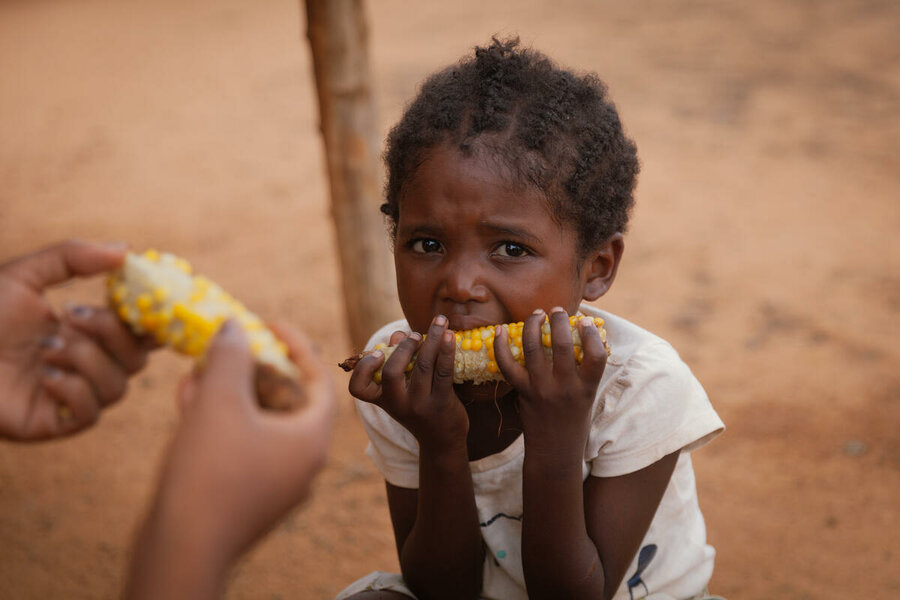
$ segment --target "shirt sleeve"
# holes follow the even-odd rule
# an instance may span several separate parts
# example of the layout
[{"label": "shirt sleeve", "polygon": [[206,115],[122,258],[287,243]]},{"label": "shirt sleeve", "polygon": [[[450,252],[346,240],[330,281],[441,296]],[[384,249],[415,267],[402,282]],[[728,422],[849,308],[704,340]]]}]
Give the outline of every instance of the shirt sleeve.
[{"label": "shirt sleeve", "polygon": [[585,459],[593,476],[612,477],[634,472],[650,465],[675,451],[690,452],[702,446],[724,430],[724,425],[712,406],[700,383],[669,343],[658,341],[636,351],[609,381],[598,390],[598,403],[602,408],[595,413]]}]

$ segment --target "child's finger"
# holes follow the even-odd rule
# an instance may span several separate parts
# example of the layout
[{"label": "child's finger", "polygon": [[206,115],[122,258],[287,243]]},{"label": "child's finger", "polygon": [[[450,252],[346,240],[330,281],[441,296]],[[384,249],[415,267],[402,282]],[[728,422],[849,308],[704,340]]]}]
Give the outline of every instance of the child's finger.
[{"label": "child's finger", "polygon": [[48,364],[68,370],[81,376],[89,383],[95,395],[103,406],[109,405],[120,399],[126,393],[128,382],[127,376],[122,367],[105,352],[92,338],[69,326],[64,325],[60,330],[59,334],[45,339],[42,343],[44,347],[43,358]]},{"label": "child's finger", "polygon": [[438,315],[432,320],[425,339],[419,348],[410,381],[410,392],[418,397],[423,397],[432,391],[435,364],[442,341],[442,335],[447,330],[448,320],[442,315]]},{"label": "child's finger", "polygon": [[526,319],[522,335],[522,346],[525,357],[525,365],[530,374],[536,377],[549,377],[551,369],[542,344],[542,327],[546,316],[543,310],[539,309]]},{"label": "child's finger", "polygon": [[2,267],[6,272],[39,292],[51,285],[63,282],[75,276],[88,276],[112,270],[120,266],[124,258],[126,248],[124,244],[103,244],[74,240],[68,240],[27,255]]},{"label": "child's finger", "polygon": [[401,331],[396,331],[391,334],[388,344],[391,346],[396,346],[404,339],[409,335],[407,332]]},{"label": "child's finger", "polygon": [[528,374],[525,368],[516,361],[509,348],[509,335],[506,327],[496,327],[493,347],[496,362],[501,372],[508,383],[518,390],[524,390],[528,388],[529,381]]},{"label": "child's finger", "polygon": [[445,328],[439,337],[438,348],[438,353],[434,365],[432,381],[432,391],[441,394],[449,394],[452,389],[454,376],[455,364],[455,355],[456,345],[454,332]]},{"label": "child's finger", "polygon": [[66,322],[87,334],[97,339],[113,359],[117,361],[128,374],[133,374],[143,369],[146,364],[148,351],[146,347],[146,342],[135,337],[124,323],[111,310],[100,307],[94,307],[70,303],[65,306]]},{"label": "child's finger", "polygon": [[600,334],[592,319],[586,317],[579,321],[579,331],[582,343],[583,357],[580,369],[580,375],[583,381],[590,386],[596,387],[599,383],[604,371],[608,356]]},{"label": "child's finger", "polygon": [[376,350],[362,357],[352,371],[349,383],[349,390],[352,396],[364,401],[377,404],[382,394],[382,386],[373,379],[375,374],[384,362],[384,353],[380,350]]},{"label": "child's finger", "polygon": [[399,398],[406,394],[406,368],[419,348],[423,337],[419,333],[413,332],[396,346],[394,351],[385,363],[382,369],[382,384],[384,392],[394,398]]},{"label": "child's finger", "polygon": [[560,307],[556,307],[551,310],[550,316],[551,346],[553,354],[553,372],[555,377],[562,378],[574,376],[576,372],[576,365],[573,348],[571,329],[567,312]]}]

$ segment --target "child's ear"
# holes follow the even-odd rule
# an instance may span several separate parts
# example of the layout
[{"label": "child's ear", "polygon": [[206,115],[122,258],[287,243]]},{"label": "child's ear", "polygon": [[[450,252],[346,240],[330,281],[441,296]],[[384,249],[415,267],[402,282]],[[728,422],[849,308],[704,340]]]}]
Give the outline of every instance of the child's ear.
[{"label": "child's ear", "polygon": [[583,299],[589,301],[596,300],[605,294],[610,288],[615,278],[624,249],[624,239],[622,234],[617,232],[613,235],[597,249],[589,253],[582,268],[582,272],[585,279]]}]

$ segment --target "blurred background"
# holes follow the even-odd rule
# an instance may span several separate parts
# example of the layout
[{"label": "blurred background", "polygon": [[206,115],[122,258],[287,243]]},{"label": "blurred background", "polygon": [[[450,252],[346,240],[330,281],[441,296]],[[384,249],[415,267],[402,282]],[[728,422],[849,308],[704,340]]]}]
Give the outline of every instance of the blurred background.
[{"label": "blurred background", "polygon": [[[606,82],[643,161],[635,211],[617,283],[598,304],[670,340],[699,377],[728,427],[727,433],[694,455],[702,508],[718,555],[711,591],[736,599],[896,598],[900,593],[900,331],[900,153],[900,4],[894,1],[624,2],[582,0],[413,2],[372,0],[367,3],[372,73],[382,139],[426,75],[498,36],[513,35],[577,71],[594,71]],[[336,246],[304,13],[293,0],[169,0],[150,2],[80,0],[0,0],[0,260],[65,237],[128,241],[134,249],[153,247],[180,254],[265,318],[285,318],[310,333],[326,361],[334,365],[353,351],[344,320]],[[156,353],[121,404],[106,413],[96,429],[70,440],[31,446],[0,445],[0,598],[114,598],[120,590],[133,531],[148,501],[158,461],[177,419],[173,390],[191,363],[170,353]],[[326,598],[371,569],[398,569],[381,477],[363,454],[366,438],[345,393],[330,462],[309,504],[295,512],[239,565],[228,598]],[[102,303],[102,282],[88,280],[54,292],[54,297]],[[342,390],[347,377],[334,366]]]}]

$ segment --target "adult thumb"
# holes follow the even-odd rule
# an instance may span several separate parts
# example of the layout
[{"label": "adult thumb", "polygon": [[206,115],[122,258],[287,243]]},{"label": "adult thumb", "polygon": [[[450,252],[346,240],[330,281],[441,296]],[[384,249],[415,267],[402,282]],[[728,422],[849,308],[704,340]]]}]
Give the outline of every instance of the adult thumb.
[{"label": "adult thumb", "polygon": [[39,292],[49,286],[63,282],[75,276],[88,276],[110,271],[120,266],[125,256],[126,248],[124,244],[105,244],[75,240],[67,240],[12,260],[1,268],[9,274]]},{"label": "adult thumb", "polygon": [[220,396],[230,396],[253,397],[253,379],[255,363],[246,334],[235,320],[227,320],[220,328],[207,351],[204,368],[200,378],[200,388],[205,392]]}]

